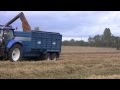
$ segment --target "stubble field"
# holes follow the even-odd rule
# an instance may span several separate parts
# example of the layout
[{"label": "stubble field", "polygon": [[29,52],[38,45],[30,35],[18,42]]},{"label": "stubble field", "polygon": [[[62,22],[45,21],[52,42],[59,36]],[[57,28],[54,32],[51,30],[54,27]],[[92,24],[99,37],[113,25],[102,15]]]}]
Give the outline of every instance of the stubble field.
[{"label": "stubble field", "polygon": [[120,79],[120,51],[115,48],[104,48],[88,47],[64,46],[62,46],[62,52],[60,57],[58,61],[33,61],[35,60],[29,61],[28,60],[26,61],[13,62],[7,61],[0,61],[0,78],[5,79]]}]

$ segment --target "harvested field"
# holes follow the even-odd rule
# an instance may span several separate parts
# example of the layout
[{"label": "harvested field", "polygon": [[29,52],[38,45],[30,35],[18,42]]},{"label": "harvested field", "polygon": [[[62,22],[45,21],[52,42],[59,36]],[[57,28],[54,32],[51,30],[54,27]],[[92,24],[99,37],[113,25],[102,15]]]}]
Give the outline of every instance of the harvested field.
[{"label": "harvested field", "polygon": [[22,61],[16,62],[4,61],[0,61],[0,78],[7,78],[11,79],[16,78],[35,79],[74,79],[120,79],[120,51],[115,49],[116,48],[105,48],[87,47],[63,46],[61,55],[58,61],[33,61],[35,60],[29,61]]}]

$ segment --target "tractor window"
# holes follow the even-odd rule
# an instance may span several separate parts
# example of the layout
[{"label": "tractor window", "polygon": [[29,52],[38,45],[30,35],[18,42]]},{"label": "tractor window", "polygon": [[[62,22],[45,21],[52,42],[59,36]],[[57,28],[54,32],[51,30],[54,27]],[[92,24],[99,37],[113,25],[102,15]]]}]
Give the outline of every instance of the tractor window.
[{"label": "tractor window", "polygon": [[5,39],[9,40],[13,39],[14,35],[13,36],[13,31],[11,30],[4,30],[4,35]]}]

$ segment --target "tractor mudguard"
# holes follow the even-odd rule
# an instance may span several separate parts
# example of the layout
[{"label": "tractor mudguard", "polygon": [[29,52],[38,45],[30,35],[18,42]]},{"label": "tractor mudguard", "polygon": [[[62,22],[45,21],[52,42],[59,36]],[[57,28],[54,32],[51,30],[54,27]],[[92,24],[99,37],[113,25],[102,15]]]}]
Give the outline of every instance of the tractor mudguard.
[{"label": "tractor mudguard", "polygon": [[10,40],[7,45],[7,50],[9,50],[13,45],[17,43],[21,45],[22,45],[22,42],[14,40]]}]

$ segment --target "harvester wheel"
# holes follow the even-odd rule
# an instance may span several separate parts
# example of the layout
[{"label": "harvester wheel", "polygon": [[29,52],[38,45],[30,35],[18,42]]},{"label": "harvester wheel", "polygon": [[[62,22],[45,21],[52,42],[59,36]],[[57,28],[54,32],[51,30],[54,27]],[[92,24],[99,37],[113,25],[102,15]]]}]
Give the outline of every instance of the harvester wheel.
[{"label": "harvester wheel", "polygon": [[8,55],[9,59],[13,62],[15,62],[19,60],[20,60],[21,54],[21,46],[18,44],[17,44],[13,46],[9,51]]}]

